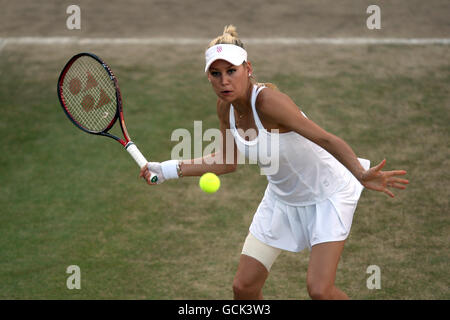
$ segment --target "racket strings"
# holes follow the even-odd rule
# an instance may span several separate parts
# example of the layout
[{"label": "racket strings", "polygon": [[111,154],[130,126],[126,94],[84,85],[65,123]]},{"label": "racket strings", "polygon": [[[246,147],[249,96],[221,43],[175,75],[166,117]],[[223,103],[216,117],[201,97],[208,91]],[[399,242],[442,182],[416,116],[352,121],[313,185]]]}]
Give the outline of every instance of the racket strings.
[{"label": "racket strings", "polygon": [[72,118],[80,125],[86,129],[93,132],[102,132],[108,127],[115,118],[117,106],[116,97],[116,89],[113,81],[100,63],[88,56],[82,56],[75,61],[70,67],[65,76],[62,83],[62,96],[65,102],[65,105]]}]

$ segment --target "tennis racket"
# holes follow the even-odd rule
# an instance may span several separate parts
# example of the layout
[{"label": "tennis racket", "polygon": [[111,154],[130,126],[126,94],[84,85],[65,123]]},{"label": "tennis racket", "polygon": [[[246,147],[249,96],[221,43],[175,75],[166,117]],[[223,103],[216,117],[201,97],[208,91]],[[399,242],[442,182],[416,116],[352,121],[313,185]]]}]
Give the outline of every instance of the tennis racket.
[{"label": "tennis racket", "polygon": [[[74,125],[83,131],[91,134],[109,137],[119,142],[128,152],[136,162],[140,168],[146,165],[147,161],[135,144],[131,141],[125,125],[123,111],[122,99],[117,79],[108,65],[97,56],[91,53],[79,53],[71,58],[64,67],[59,77],[57,87],[57,92],[60,103],[65,113]],[[123,139],[122,139],[108,132],[118,120],[123,134]],[[150,179],[151,182],[156,183],[158,179],[152,172]]]}]

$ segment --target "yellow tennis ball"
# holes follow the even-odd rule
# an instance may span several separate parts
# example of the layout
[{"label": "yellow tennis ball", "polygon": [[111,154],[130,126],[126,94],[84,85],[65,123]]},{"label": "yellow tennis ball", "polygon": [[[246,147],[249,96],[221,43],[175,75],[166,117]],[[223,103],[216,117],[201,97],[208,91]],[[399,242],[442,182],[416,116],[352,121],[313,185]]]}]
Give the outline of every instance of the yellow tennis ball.
[{"label": "yellow tennis ball", "polygon": [[216,174],[209,172],[202,175],[199,181],[199,185],[202,190],[207,193],[213,193],[217,191],[220,187],[220,180],[219,178]]}]

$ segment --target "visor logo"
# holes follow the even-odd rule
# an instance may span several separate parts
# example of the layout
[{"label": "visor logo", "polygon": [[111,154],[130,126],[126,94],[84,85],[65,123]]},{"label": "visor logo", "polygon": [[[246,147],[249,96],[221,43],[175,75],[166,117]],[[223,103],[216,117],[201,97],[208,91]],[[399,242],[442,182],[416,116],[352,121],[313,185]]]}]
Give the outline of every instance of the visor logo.
[{"label": "visor logo", "polygon": [[216,50],[217,50],[218,53],[222,52],[222,47],[220,46],[218,46]]}]

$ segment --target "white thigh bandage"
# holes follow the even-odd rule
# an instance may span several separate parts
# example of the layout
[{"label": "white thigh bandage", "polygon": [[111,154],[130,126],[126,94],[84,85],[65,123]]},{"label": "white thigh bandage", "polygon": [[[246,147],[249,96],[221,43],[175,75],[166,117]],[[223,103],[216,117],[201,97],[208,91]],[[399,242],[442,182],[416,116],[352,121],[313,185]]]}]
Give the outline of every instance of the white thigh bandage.
[{"label": "white thigh bandage", "polygon": [[257,260],[263,264],[269,272],[272,265],[278,256],[281,252],[281,249],[270,246],[266,244],[259,240],[250,233],[249,233],[246,239],[243,247],[242,254],[249,256]]}]

